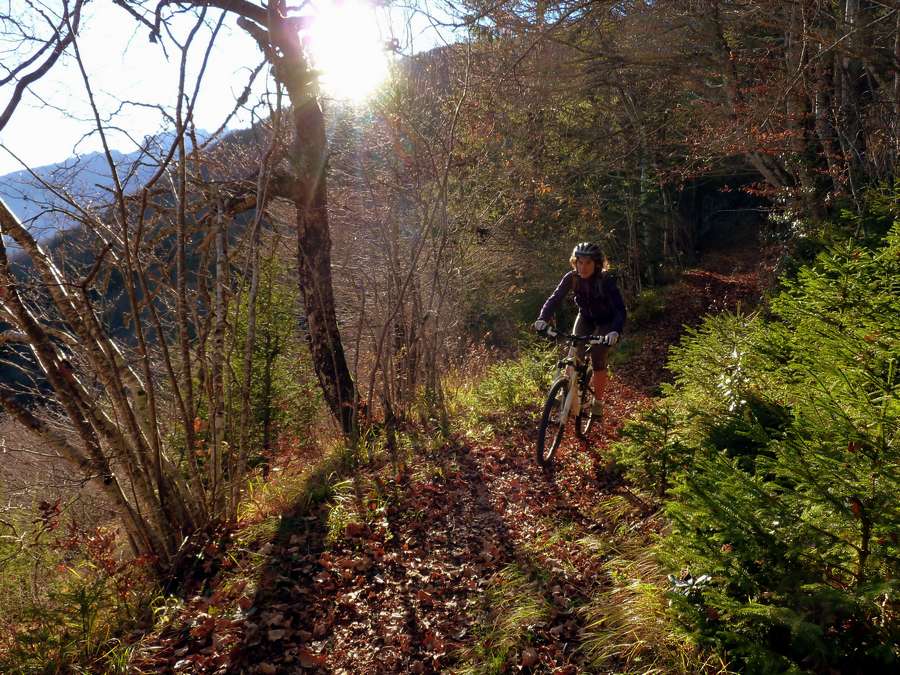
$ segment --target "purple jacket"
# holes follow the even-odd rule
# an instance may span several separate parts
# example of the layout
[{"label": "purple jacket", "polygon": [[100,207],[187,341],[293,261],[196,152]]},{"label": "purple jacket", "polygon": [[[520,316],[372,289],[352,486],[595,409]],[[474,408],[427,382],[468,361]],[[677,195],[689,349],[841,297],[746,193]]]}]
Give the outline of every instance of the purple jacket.
[{"label": "purple jacket", "polygon": [[538,318],[547,321],[553,317],[563,300],[574,287],[575,303],[583,317],[599,325],[608,325],[611,331],[622,333],[626,316],[626,311],[623,299],[613,276],[605,273],[594,274],[590,279],[581,279],[574,270],[565,274],[557,287],[544,304]]}]

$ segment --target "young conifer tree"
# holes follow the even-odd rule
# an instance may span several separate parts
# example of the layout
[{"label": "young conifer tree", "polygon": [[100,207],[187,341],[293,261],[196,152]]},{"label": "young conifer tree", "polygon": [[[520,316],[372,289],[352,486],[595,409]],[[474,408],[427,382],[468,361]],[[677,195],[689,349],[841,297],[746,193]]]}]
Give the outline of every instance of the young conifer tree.
[{"label": "young conifer tree", "polygon": [[[694,464],[679,476],[668,511],[675,526],[665,546],[670,565],[690,579],[710,574],[709,584],[677,597],[676,605],[697,639],[727,650],[746,672],[780,672],[789,668],[882,670],[900,663],[896,648],[900,627],[895,609],[900,593],[896,579],[900,570],[900,510],[896,498],[900,480],[900,227],[895,226],[883,246],[873,250],[851,244],[831,249],[798,275],[772,303],[773,321],[738,322],[733,316],[710,321],[681,348],[673,362],[679,385],[675,394],[699,411],[693,428]],[[725,354],[733,361],[731,370],[715,376],[703,364],[721,361]]]}]

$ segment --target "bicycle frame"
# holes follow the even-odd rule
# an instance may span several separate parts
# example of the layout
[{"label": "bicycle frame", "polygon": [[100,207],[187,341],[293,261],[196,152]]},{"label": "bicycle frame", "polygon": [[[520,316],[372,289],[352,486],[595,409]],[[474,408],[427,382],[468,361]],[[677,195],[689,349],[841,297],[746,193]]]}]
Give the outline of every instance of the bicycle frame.
[{"label": "bicycle frame", "polygon": [[579,363],[574,353],[575,347],[570,347],[570,355],[558,363],[562,374],[553,381],[568,380],[569,384],[568,391],[560,417],[561,424],[566,425],[570,414],[578,415],[580,411],[581,393],[581,384],[579,375],[579,371],[583,364]]},{"label": "bicycle frame", "polygon": [[[607,336],[583,336],[560,334],[549,327],[544,334],[549,338],[570,344],[568,355],[557,363],[560,373],[551,386],[547,396],[539,428],[537,448],[539,464],[546,466],[551,462],[572,413],[579,421],[582,414],[583,396],[585,391],[590,391],[591,384],[588,380],[589,369],[586,361],[578,357],[577,344],[604,345],[608,344]],[[550,440],[549,449],[545,454],[547,446],[547,430],[552,427],[556,429]],[[555,399],[555,393],[565,388],[565,398]],[[580,435],[587,432],[581,429],[580,420],[575,431]],[[586,429],[590,427],[591,422],[589,417]]]}]

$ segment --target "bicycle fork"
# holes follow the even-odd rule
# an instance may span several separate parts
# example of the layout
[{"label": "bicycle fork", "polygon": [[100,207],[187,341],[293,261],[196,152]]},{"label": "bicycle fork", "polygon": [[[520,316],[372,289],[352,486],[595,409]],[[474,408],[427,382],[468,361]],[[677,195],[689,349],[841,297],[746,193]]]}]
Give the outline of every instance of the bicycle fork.
[{"label": "bicycle fork", "polygon": [[577,374],[573,364],[567,364],[565,371],[565,376],[569,383],[566,399],[564,403],[561,415],[561,420],[563,423],[567,420],[570,413],[576,416],[580,413],[580,400]]}]

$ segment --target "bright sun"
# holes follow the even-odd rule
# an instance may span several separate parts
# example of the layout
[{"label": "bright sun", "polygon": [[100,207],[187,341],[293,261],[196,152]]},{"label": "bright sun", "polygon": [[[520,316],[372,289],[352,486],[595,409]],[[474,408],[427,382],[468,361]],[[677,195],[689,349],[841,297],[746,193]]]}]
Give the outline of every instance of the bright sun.
[{"label": "bright sun", "polygon": [[370,5],[357,0],[327,0],[318,4],[318,8],[308,32],[308,44],[316,67],[321,73],[321,86],[325,92],[337,98],[361,101],[371,94],[386,77],[388,72],[388,55],[384,48],[385,43],[374,8]]}]

